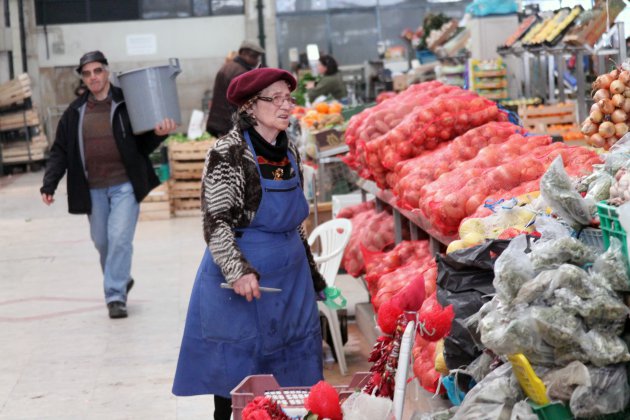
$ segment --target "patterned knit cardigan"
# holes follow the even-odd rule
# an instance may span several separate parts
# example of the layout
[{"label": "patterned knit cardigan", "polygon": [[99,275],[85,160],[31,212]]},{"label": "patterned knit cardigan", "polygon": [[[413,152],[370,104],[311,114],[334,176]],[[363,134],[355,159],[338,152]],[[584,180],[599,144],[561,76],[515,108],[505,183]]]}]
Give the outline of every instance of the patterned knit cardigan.
[{"label": "patterned knit cardigan", "polygon": [[[201,199],[202,204],[204,237],[214,260],[221,269],[227,282],[232,283],[245,274],[254,273],[258,278],[259,275],[242,254],[235,241],[234,229],[248,226],[254,218],[262,197],[262,190],[258,173],[253,155],[239,129],[233,128],[229,133],[219,139],[207,155],[202,178]],[[326,287],[325,281],[317,269],[302,225],[298,229],[304,245],[315,289],[318,293]],[[300,173],[299,175],[303,185],[303,177],[301,159],[294,145],[289,142],[289,149],[295,157]]]}]

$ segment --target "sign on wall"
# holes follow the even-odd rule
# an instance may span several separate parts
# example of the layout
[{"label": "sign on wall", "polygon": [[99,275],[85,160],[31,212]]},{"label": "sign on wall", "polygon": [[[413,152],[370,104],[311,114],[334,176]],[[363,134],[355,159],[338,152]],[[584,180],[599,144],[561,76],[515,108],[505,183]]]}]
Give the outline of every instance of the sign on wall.
[{"label": "sign on wall", "polygon": [[130,34],[126,36],[126,45],[127,55],[131,56],[138,55],[151,55],[157,53],[157,40],[155,34]]}]

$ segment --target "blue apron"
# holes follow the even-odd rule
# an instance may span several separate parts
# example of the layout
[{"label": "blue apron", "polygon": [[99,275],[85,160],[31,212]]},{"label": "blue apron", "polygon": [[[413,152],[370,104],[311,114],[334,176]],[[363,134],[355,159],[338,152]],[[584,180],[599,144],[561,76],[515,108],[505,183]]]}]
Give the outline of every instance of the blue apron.
[{"label": "blue apron", "polygon": [[[292,154],[287,154],[296,176],[288,180],[270,180],[263,177],[257,164],[262,190],[262,198],[254,219],[248,227],[240,229],[236,242],[243,255],[260,274],[259,285],[283,289],[280,293],[261,292],[261,298],[250,302],[230,289],[221,289],[219,284],[226,281],[207,248],[197,273],[191,296],[173,389],[174,394],[180,396],[211,394],[229,398],[231,390],[237,386],[244,377],[255,374],[273,374],[281,386],[310,386],[322,379],[322,340],[315,293],[305,249],[297,229],[308,215],[308,204],[301,189],[298,169]],[[257,158],[247,131],[244,136],[257,163]]]}]

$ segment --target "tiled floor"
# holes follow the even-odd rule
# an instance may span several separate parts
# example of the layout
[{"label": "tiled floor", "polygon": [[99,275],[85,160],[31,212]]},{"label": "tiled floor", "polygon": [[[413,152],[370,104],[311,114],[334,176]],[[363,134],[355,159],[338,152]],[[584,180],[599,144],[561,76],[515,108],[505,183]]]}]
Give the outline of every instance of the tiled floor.
[{"label": "tiled floor", "polygon": [[[108,318],[102,296],[102,281],[96,253],[90,240],[87,217],[68,215],[64,181],[60,185],[54,205],[48,208],[41,201],[39,193],[42,172],[0,178],[0,420],[45,419],[71,420],[78,419],[210,419],[213,407],[210,396],[175,398],[170,391],[191,287],[204,246],[199,218],[179,218],[162,221],[148,221],[139,223],[135,241],[133,274],[136,284],[130,296],[128,320],[112,320]],[[349,325],[349,340],[345,347],[350,374],[368,369],[367,357],[372,345],[363,338],[354,324]],[[365,293],[355,279],[345,277],[337,282],[351,304],[365,300]],[[342,377],[336,364],[326,363],[325,378],[334,384],[348,383],[350,376]]]}]

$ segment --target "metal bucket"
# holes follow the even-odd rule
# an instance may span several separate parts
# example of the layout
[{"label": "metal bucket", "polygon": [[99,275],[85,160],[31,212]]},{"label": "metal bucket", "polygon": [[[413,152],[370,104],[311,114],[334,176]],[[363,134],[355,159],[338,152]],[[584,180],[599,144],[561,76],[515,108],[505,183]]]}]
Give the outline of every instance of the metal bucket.
[{"label": "metal bucket", "polygon": [[171,118],[179,125],[181,121],[181,115],[175,79],[181,71],[178,58],[171,58],[168,65],[142,68],[119,73],[116,76],[119,85],[123,91],[134,134],[140,134],[154,129],[157,123],[166,118]]}]

